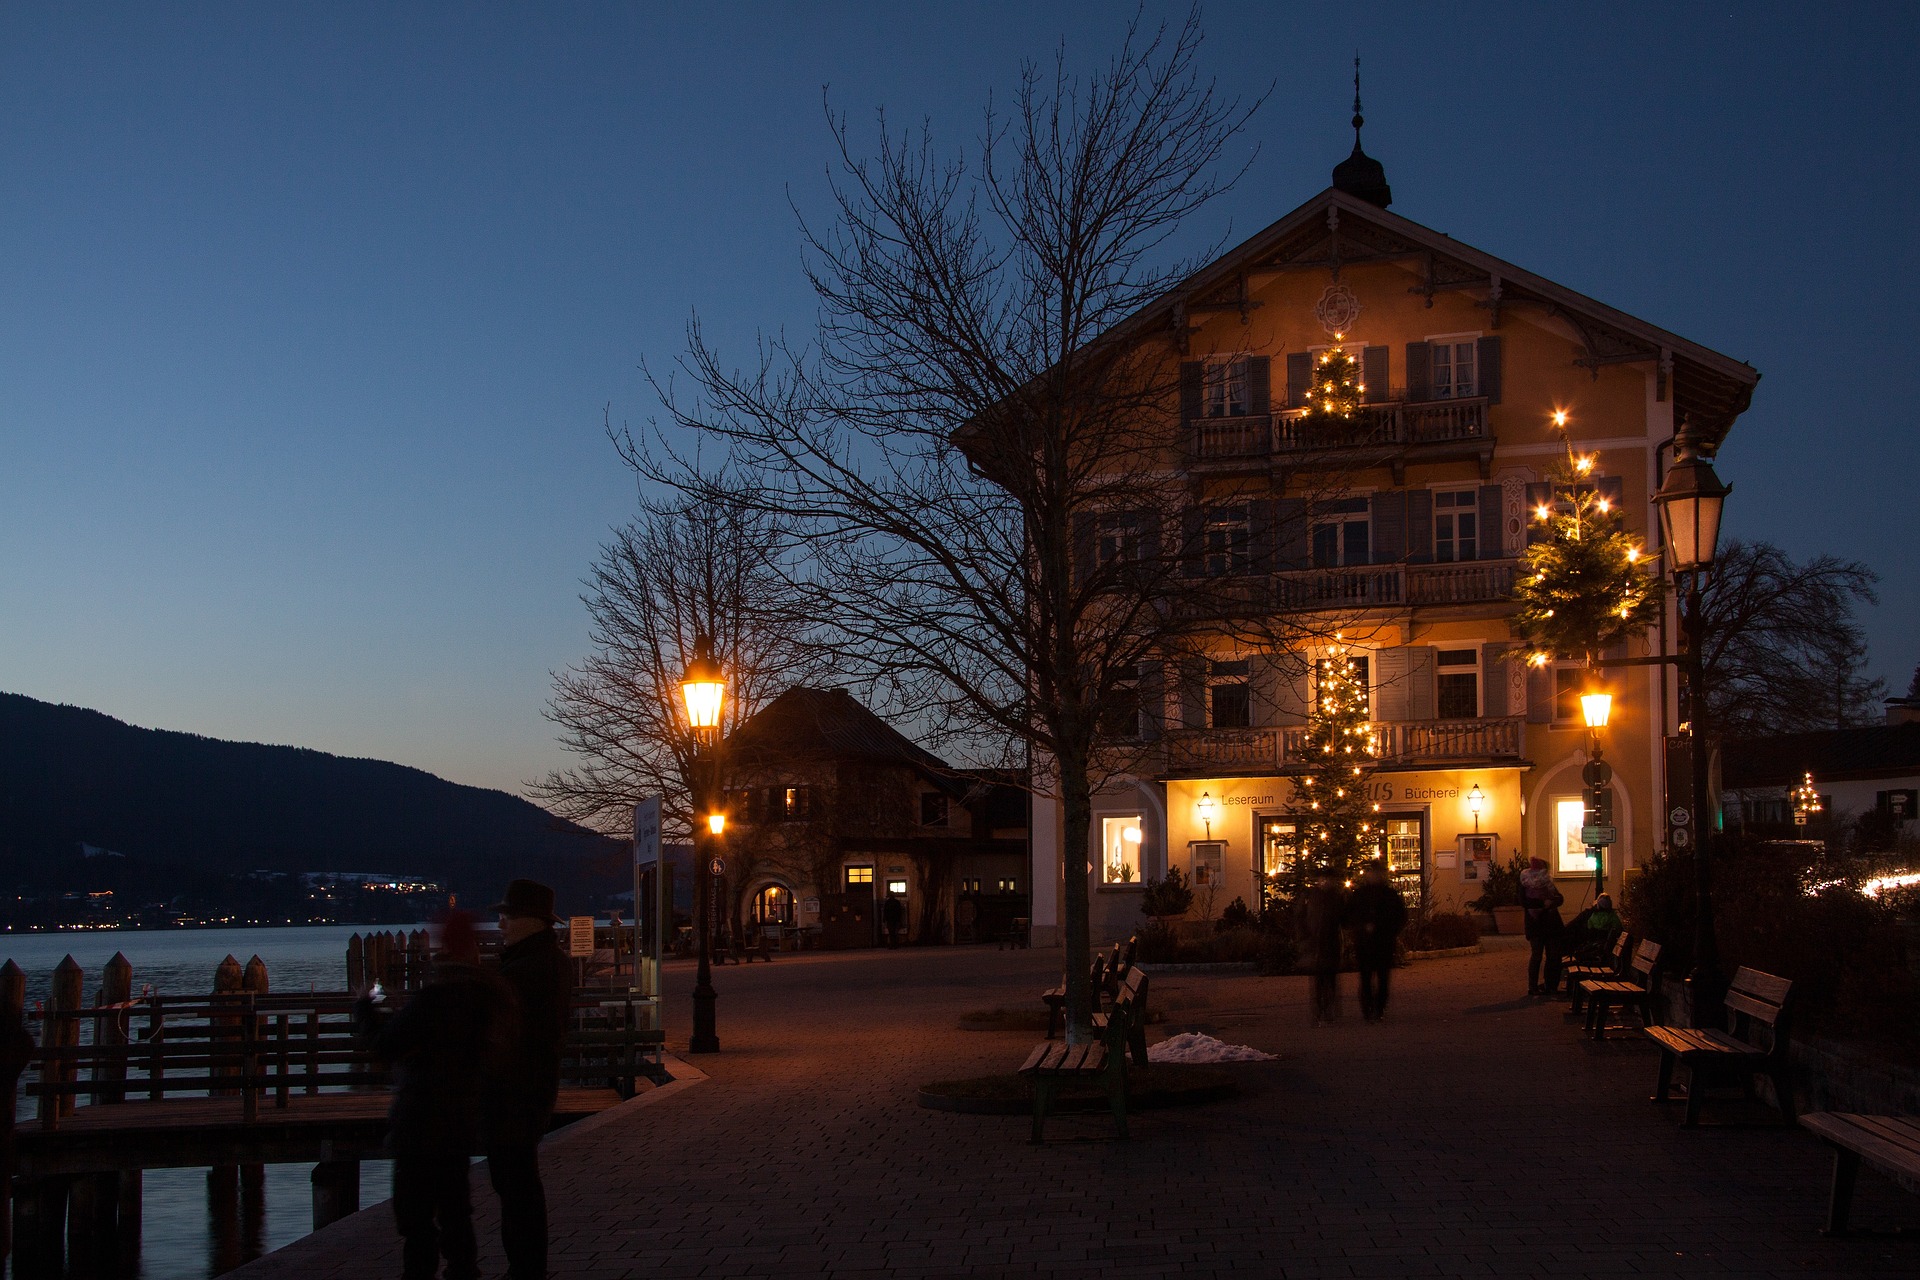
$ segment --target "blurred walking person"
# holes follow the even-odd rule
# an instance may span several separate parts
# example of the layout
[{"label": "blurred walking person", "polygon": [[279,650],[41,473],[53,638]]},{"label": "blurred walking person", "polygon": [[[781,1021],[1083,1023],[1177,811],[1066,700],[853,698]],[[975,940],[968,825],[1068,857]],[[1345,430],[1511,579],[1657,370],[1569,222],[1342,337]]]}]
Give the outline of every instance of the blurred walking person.
[{"label": "blurred walking person", "polygon": [[1392,885],[1385,860],[1376,858],[1368,862],[1350,900],[1348,920],[1353,932],[1359,975],[1360,1000],[1363,1017],[1367,1022],[1376,1022],[1385,1016],[1397,938],[1406,925],[1407,911],[1403,895]]},{"label": "blurred walking person", "polygon": [[380,1055],[396,1065],[396,1086],[389,1112],[393,1213],[403,1241],[403,1280],[434,1280],[444,1256],[446,1280],[476,1280],[479,1272],[469,1193],[469,1161],[476,1146],[481,1080],[496,1060],[499,1043],[511,1032],[511,1007],[499,981],[480,969],[477,940],[470,915],[451,910],[440,929],[432,979],[389,1017],[378,984],[356,1005],[356,1019]]},{"label": "blurred walking person", "polygon": [[1559,985],[1561,974],[1561,946],[1564,927],[1559,909],[1565,898],[1553,882],[1547,862],[1535,856],[1521,875],[1521,895],[1525,916],[1524,933],[1530,944],[1528,972],[1528,995],[1544,997],[1553,994]]},{"label": "blurred walking person", "polygon": [[556,936],[553,889],[530,879],[515,879],[497,906],[503,943],[499,971],[517,1009],[517,1033],[504,1052],[501,1068],[488,1083],[483,1133],[491,1183],[501,1202],[501,1233],[509,1280],[546,1280],[548,1235],[547,1204],[538,1163],[538,1145],[549,1127],[558,1090],[561,1055],[569,1024],[573,982],[570,964]]},{"label": "blurred walking person", "polygon": [[1323,867],[1316,872],[1314,882],[1304,895],[1303,920],[1307,955],[1313,976],[1312,997],[1312,1019],[1315,1026],[1336,1020],[1339,1012],[1337,980],[1341,956],[1341,927],[1346,907],[1346,897],[1337,875],[1331,868]]}]

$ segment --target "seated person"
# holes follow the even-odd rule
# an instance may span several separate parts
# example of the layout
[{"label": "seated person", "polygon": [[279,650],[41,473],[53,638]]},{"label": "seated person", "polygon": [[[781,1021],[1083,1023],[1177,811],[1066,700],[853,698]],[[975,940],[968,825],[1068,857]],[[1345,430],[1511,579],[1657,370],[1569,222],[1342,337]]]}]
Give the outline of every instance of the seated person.
[{"label": "seated person", "polygon": [[1621,918],[1615,910],[1610,895],[1603,893],[1567,924],[1562,935],[1563,956],[1566,963],[1605,964],[1609,958],[1608,948],[1622,925]]}]

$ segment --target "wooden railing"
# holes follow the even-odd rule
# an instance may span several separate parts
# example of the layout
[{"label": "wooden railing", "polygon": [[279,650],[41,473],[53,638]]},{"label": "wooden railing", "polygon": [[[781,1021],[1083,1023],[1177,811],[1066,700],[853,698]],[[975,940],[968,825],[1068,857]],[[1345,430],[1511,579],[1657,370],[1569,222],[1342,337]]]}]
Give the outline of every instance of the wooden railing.
[{"label": "wooden railing", "polygon": [[1286,610],[1374,606],[1398,604],[1405,599],[1404,582],[1405,570],[1400,565],[1379,565],[1288,571],[1275,575],[1274,598],[1276,608]]},{"label": "wooden railing", "polygon": [[[1522,752],[1523,722],[1519,717],[1375,723],[1378,760],[1396,763],[1457,760],[1518,759]],[[1170,771],[1284,769],[1306,764],[1306,730],[1304,726],[1277,726],[1260,728],[1175,731],[1164,739],[1166,766]]]},{"label": "wooden railing", "polygon": [[1417,605],[1480,603],[1505,600],[1511,597],[1516,562],[1501,560],[1417,566],[1409,566],[1406,570],[1405,603]]},{"label": "wooden railing", "polygon": [[1192,454],[1196,460],[1211,461],[1289,453],[1400,445],[1422,445],[1489,439],[1488,402],[1484,397],[1416,403],[1393,401],[1361,405],[1349,423],[1336,425],[1308,420],[1304,409],[1284,410],[1274,414],[1195,420],[1191,426]]}]

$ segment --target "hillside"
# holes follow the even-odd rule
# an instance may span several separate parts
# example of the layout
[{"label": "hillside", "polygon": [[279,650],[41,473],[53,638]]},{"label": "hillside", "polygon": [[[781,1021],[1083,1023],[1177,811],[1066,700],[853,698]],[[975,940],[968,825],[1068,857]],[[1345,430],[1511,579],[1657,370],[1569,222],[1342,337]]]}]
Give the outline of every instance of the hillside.
[{"label": "hillside", "polygon": [[[591,894],[618,891],[626,882],[624,845],[560,820],[533,804],[503,792],[459,785],[414,768],[298,748],[233,742],[129,725],[95,711],[0,692],[0,895],[33,897],[113,888],[121,899],[231,894],[232,880],[254,872],[381,871],[441,882],[472,904],[490,904],[509,877],[526,874],[549,881],[561,892],[561,910]],[[84,855],[84,845],[122,856]]]}]

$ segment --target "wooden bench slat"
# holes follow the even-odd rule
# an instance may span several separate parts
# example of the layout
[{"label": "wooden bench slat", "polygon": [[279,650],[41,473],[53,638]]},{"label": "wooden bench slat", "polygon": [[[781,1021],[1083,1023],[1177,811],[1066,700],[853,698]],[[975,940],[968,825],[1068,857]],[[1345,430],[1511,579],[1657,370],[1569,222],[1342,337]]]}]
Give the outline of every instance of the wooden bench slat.
[{"label": "wooden bench slat", "polygon": [[1775,1025],[1780,1015],[1782,1007],[1778,1004],[1753,998],[1735,990],[1730,990],[1725,997],[1723,1003],[1727,1009],[1746,1014],[1769,1026]]},{"label": "wooden bench slat", "polygon": [[1855,1152],[1881,1166],[1897,1170],[1910,1176],[1920,1176],[1920,1157],[1914,1151],[1858,1126],[1849,1124],[1822,1125],[1813,1122],[1827,1117],[1827,1113],[1815,1113],[1801,1118],[1804,1125],[1829,1142]]},{"label": "wooden bench slat", "polygon": [[1791,989],[1791,980],[1742,966],[1737,971],[1729,986],[1731,991],[1747,993],[1776,1006],[1784,1004]]},{"label": "wooden bench slat", "polygon": [[1920,1162],[1920,1123],[1904,1117],[1852,1114],[1845,1117],[1861,1130],[1869,1132],[1878,1139],[1907,1152],[1916,1162]]}]

